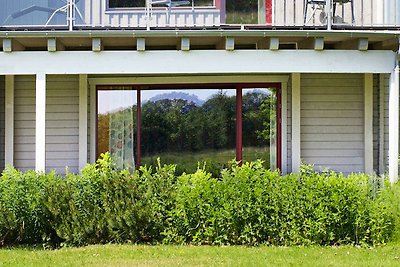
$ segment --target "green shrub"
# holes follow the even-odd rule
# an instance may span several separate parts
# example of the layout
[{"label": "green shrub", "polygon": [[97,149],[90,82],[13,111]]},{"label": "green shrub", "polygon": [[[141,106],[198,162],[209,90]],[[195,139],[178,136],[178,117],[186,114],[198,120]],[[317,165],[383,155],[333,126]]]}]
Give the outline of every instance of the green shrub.
[{"label": "green shrub", "polygon": [[204,169],[199,169],[193,173],[176,176],[176,165],[163,165],[158,161],[156,167],[144,167],[132,174],[125,170],[121,171],[116,169],[109,155],[105,154],[95,164],[89,165],[79,174],[68,173],[64,178],[53,173],[43,174],[30,171],[23,173],[11,168],[5,169],[0,180],[0,245],[49,243],[56,244],[63,242],[70,245],[79,245],[112,242],[153,243],[180,243],[217,245],[228,244],[253,245],[263,244],[284,245],[304,245],[379,244],[400,239],[400,185],[383,184],[380,179],[356,173],[345,178],[342,174],[325,171],[321,173],[314,172],[309,166],[303,166],[301,173],[282,176],[278,173],[265,169],[261,161],[246,163],[241,166],[234,162],[216,178]]},{"label": "green shrub", "polygon": [[45,189],[48,184],[54,181],[56,177],[54,173],[45,174],[29,171],[24,173],[8,167],[4,170],[0,179],[0,245],[31,244],[43,243],[56,238],[55,234],[48,222],[52,220],[46,209],[44,205],[45,193]]}]

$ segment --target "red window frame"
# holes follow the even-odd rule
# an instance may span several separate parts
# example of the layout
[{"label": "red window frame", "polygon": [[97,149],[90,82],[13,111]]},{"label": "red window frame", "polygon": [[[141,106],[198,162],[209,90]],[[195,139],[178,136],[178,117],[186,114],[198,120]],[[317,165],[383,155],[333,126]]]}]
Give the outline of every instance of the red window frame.
[{"label": "red window frame", "polygon": [[240,162],[243,160],[242,153],[243,149],[242,144],[243,131],[242,130],[242,95],[243,89],[260,88],[270,88],[276,90],[277,104],[276,106],[277,110],[276,129],[277,127],[277,167],[280,171],[282,168],[282,121],[281,112],[282,114],[281,105],[281,83],[236,83],[232,84],[226,83],[217,83],[213,84],[208,83],[204,84],[172,84],[164,85],[160,84],[144,85],[96,85],[96,129],[95,133],[96,145],[95,151],[98,159],[99,153],[97,144],[98,142],[98,91],[106,90],[110,90],[122,88],[130,88],[130,90],[136,90],[137,94],[137,106],[136,117],[137,115],[136,124],[137,129],[136,140],[136,168],[138,169],[141,164],[141,134],[141,91],[146,90],[189,89],[236,89],[236,160]]}]

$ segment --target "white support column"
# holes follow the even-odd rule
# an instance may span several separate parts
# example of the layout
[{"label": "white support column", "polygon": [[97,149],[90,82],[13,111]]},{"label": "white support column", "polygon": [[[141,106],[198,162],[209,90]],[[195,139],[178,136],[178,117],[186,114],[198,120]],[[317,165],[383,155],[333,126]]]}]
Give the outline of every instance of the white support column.
[{"label": "white support column", "polygon": [[36,171],[41,172],[45,172],[46,158],[46,73],[38,73],[36,76],[36,136],[35,141],[36,139],[35,146],[35,167]]},{"label": "white support column", "polygon": [[5,166],[9,165],[13,167],[14,151],[14,75],[5,76]]},{"label": "white support column", "polygon": [[88,84],[87,75],[81,74],[83,75],[79,75],[79,170],[82,170],[86,166],[88,158],[88,124]]},{"label": "white support column", "polygon": [[281,169],[282,174],[287,174],[287,82],[285,82],[281,84],[281,147],[281,166],[282,164]]},{"label": "white support column", "polygon": [[389,97],[389,177],[391,182],[394,183],[398,181],[398,168],[399,136],[399,68],[398,61],[395,68],[392,72],[390,76]]},{"label": "white support column", "polygon": [[385,97],[384,74],[379,74],[379,174],[384,174],[385,170],[385,157],[384,153],[385,139],[385,128],[384,130],[385,124]]},{"label": "white support column", "polygon": [[369,73],[364,74],[364,173],[372,175],[373,173],[373,75]]},{"label": "white support column", "polygon": [[301,77],[300,73],[293,73],[292,76],[292,172],[297,174],[300,170],[301,160],[301,135],[300,129],[301,125],[300,118],[301,118],[300,114],[301,108],[300,104],[301,102],[300,98],[301,82]]},{"label": "white support column", "polygon": [[97,105],[96,101],[97,97],[96,92],[96,85],[92,84],[90,86],[90,163],[94,163],[96,160],[96,105]]}]

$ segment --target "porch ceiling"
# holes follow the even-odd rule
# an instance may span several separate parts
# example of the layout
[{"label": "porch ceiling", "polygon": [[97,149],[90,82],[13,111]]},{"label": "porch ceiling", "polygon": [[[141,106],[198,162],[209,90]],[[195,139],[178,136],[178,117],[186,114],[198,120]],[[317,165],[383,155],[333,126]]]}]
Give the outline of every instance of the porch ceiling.
[{"label": "porch ceiling", "polygon": [[391,31],[332,31],[310,30],[293,31],[285,30],[280,31],[250,30],[198,30],[194,31],[182,30],[169,30],[149,31],[140,30],[112,31],[14,31],[4,32],[0,31],[0,49],[3,45],[2,39],[12,38],[15,46],[14,50],[42,51],[47,50],[47,38],[56,38],[65,50],[92,50],[92,38],[100,38],[105,50],[136,50],[136,38],[145,38],[146,42],[146,50],[175,50],[179,48],[181,38],[190,38],[190,50],[217,49],[225,49],[224,44],[226,37],[231,37],[235,39],[235,49],[265,49],[269,46],[264,44],[269,42],[270,38],[279,38],[279,42],[283,45],[278,49],[314,49],[309,45],[303,45],[311,43],[316,38],[323,38],[325,45],[324,49],[331,50],[339,49],[342,50],[358,50],[356,43],[358,39],[368,39],[369,45],[369,50],[389,50],[396,51],[399,45],[398,40],[399,32]]}]

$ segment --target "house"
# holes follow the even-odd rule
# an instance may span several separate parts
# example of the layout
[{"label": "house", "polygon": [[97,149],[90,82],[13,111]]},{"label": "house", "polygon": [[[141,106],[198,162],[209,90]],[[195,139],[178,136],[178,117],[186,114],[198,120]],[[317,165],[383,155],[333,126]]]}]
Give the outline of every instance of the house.
[{"label": "house", "polygon": [[95,161],[100,152],[111,150],[122,166],[132,168],[159,155],[181,160],[196,160],[192,156],[206,157],[204,152],[217,154],[225,160],[232,158],[247,160],[264,156],[272,168],[280,168],[283,173],[298,172],[302,161],[340,172],[388,173],[392,182],[397,181],[399,142],[399,64],[400,4],[395,0],[290,0],[286,1],[274,0],[192,0],[188,1],[158,0],[54,0],[4,0],[0,9],[0,155],[2,167],[9,164],[21,170],[32,169],[47,171],[54,169],[63,174],[67,165],[70,171],[77,172],[88,163]]}]

